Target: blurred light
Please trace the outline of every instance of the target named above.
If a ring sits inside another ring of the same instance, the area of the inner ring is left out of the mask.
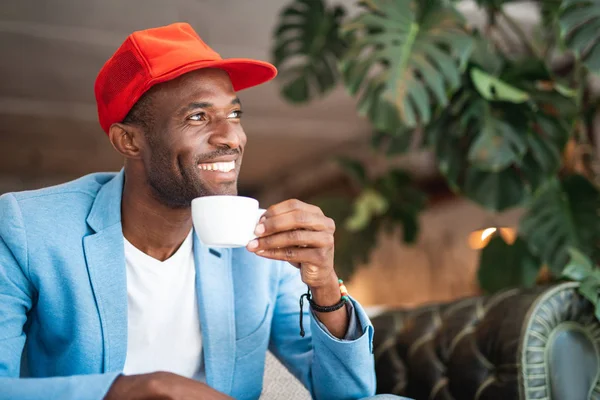
[[[469,247],[473,249],[478,250],[484,248],[488,244],[491,239],[497,235],[500,235],[506,243],[512,245],[516,239],[517,234],[515,229],[511,228],[503,227],[488,227],[474,231],[469,235],[468,240]]]
[[[487,228],[482,231],[481,236],[481,241],[487,241],[485,240],[498,230],[495,227],[493,228]]]
[[[514,244],[517,238],[517,233],[516,229],[510,228],[499,228],[500,232],[500,234],[504,240],[504,241],[510,245]]]

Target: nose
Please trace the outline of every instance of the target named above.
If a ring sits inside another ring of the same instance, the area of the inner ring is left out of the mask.
[[[213,134],[209,138],[209,143],[214,146],[219,148],[226,147],[232,149],[238,149],[244,145],[246,141],[245,133],[239,124],[237,126],[227,122],[228,121],[220,121]]]

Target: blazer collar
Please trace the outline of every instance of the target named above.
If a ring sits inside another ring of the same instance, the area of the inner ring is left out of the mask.
[[[87,223],[96,233],[108,227],[121,222],[121,204],[124,181],[124,169],[115,175],[112,179],[102,186],[98,193],[87,218]]]
[[[124,178],[124,174],[122,170],[109,181],[102,186],[97,195],[87,219],[87,223],[96,232],[83,238],[84,249],[89,277],[100,318],[103,342],[103,372],[114,372],[121,371],[124,366],[127,348],[127,293],[126,272],[124,252],[124,243],[121,223],[121,201]]]

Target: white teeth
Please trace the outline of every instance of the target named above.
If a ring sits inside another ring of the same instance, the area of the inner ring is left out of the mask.
[[[223,162],[207,164],[201,164],[200,163],[199,168],[203,170],[215,171],[226,172],[232,171],[235,167],[235,161],[230,161],[232,162]]]

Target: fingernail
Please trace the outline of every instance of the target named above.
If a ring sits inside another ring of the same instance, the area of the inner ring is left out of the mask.
[[[257,240],[253,240],[249,242],[247,246],[250,249],[254,249],[258,247],[258,242]]]
[[[265,232],[265,228],[264,224],[259,224],[255,229],[255,233],[256,235],[260,235],[264,233]]]

